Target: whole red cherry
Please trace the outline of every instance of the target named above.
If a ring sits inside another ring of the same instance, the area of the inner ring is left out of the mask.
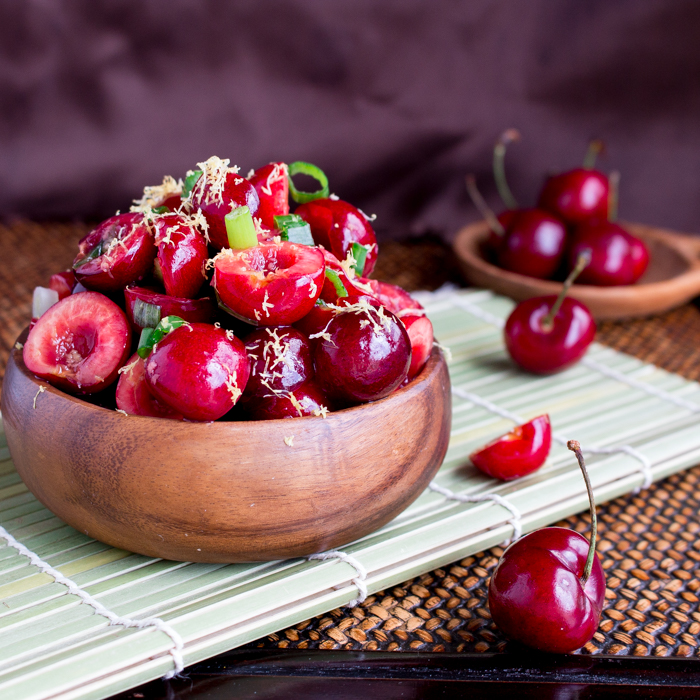
[[[314,380],[309,380],[291,391],[281,391],[277,393],[251,399],[242,404],[241,408],[250,420],[266,420],[312,416],[324,417],[332,407],[326,395]]]
[[[545,652],[569,653],[583,646],[591,639],[598,628],[605,598],[605,574],[595,552],[597,524],[593,494],[578,441],[569,441],[568,448],[575,452],[585,479],[591,510],[591,539],[589,543],[584,536],[572,530],[555,527],[544,528],[533,532],[518,540],[506,549],[490,580],[489,591],[489,607],[494,622],[508,638]]]
[[[590,258],[582,254],[576,267],[568,277],[559,296],[548,296],[536,297],[520,302],[511,313],[505,324],[504,335],[506,347],[512,359],[524,369],[537,374],[548,374],[564,370],[576,362],[583,356],[595,337],[596,327],[592,314],[583,303],[566,296],[568,289]]]
[[[572,266],[582,253],[587,252],[591,255],[591,263],[580,273],[578,283],[604,286],[626,285],[635,283],[645,272],[649,262],[649,254],[645,244],[616,223],[608,221],[595,221],[579,225],[574,231],[570,245],[569,256]]]
[[[508,433],[492,441],[470,455],[470,459],[477,468],[489,476],[507,481],[519,478],[535,471],[543,465],[551,448],[551,426],[549,416],[545,414],[537,417],[526,423],[518,426]]]
[[[274,162],[256,170],[247,178],[256,190],[260,201],[257,215],[263,226],[271,231],[275,228],[274,217],[289,214],[288,166],[282,162]]]

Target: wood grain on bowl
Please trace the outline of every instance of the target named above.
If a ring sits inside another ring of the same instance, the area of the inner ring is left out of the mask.
[[[21,350],[14,349],[9,362],[2,392],[2,409],[7,439],[16,469],[32,493],[55,514],[80,531],[110,545],[154,557],[186,561],[215,562],[263,561],[306,555],[344,545],[383,526],[419,496],[442,463],[447,448],[451,421],[450,379],[442,353],[436,348],[422,373],[412,382],[385,399],[319,417],[250,422],[191,423],[120,414],[91,404],[53,388],[29,373],[23,363]]]
[[[570,295],[587,305],[596,320],[616,320],[658,314],[679,306],[700,294],[700,238],[640,224],[621,222],[624,227],[647,244],[650,254],[650,264],[644,276],[634,285],[607,287],[573,284]],[[489,262],[483,249],[489,232],[488,223],[481,221],[460,229],[454,244],[454,249],[465,278],[472,284],[490,289],[518,301],[541,295],[558,294],[562,287],[560,282],[538,279],[504,270]]]

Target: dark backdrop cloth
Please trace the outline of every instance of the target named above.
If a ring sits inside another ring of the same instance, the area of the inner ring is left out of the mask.
[[[579,165],[590,137],[602,137],[608,145],[600,167],[622,172],[620,210],[625,219],[700,232],[700,4],[695,0],[366,0],[4,0],[0,5],[0,217],[99,219],[127,206],[146,184],[157,184],[165,173],[177,176],[213,154],[229,158],[245,171],[272,160],[308,160],[326,169],[333,192],[376,215],[379,236],[404,237],[433,231],[449,238],[462,224],[477,217],[464,192],[463,174],[473,170],[488,198],[497,206],[489,167],[494,139],[505,127],[519,127],[524,137],[507,155],[511,186],[522,204],[533,204],[544,174]]]

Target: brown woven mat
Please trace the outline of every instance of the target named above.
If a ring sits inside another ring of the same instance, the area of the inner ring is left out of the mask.
[[[583,653],[700,656],[697,639],[700,628],[700,526],[697,515],[700,510],[700,466],[666,479],[635,496],[620,498],[599,507],[600,537],[598,550],[608,577],[607,603],[600,628]],[[354,609],[339,609],[255,642],[250,647],[491,652],[503,650],[506,642],[490,618],[486,600],[489,576],[503,550],[499,546],[370,597]],[[43,225],[21,222],[0,229],[3,260],[0,270],[0,369],[3,373],[8,351],[30,316],[32,287],[47,283],[50,274],[70,264],[78,240],[87,229],[82,225]],[[597,340],[691,379],[700,379],[700,310],[691,304],[653,319],[601,324]],[[394,242],[383,245],[376,276],[411,289],[435,289],[447,281],[460,281],[449,250],[437,240],[425,239],[403,244]],[[589,527],[589,516],[571,517],[560,524],[585,533]]]

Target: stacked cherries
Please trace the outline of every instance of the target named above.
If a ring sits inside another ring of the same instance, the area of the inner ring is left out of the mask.
[[[433,344],[433,330],[420,305],[401,288],[368,278],[376,263],[378,247],[370,219],[355,207],[330,194],[325,173],[309,163],[271,163],[242,177],[228,161],[213,156],[179,181],[167,176],[161,185],[147,188],[129,212],[108,218],[82,239],[72,269],[53,276],[48,289],[35,289],[34,320],[22,354],[30,372],[73,394],[114,394],[117,410],[129,414],[205,422],[220,419],[259,420],[313,415],[324,417],[329,411],[383,398],[417,375],[428,360]],[[314,177],[321,187],[315,192],[298,191],[292,178],[299,173]],[[290,196],[297,209],[290,214]]]
[[[571,271],[582,253],[590,255],[590,262],[578,279],[578,283],[605,286],[634,284],[644,273],[649,263],[649,254],[645,244],[616,223],[619,174],[615,173],[609,177],[594,168],[596,158],[602,147],[601,141],[592,141],[583,166],[548,178],[543,185],[535,208],[520,209],[508,186],[505,175],[504,160],[507,144],[520,137],[518,132],[510,128],[501,136],[494,149],[494,175],[499,193],[506,207],[505,211],[497,217],[488,208],[476,189],[473,178],[468,179],[468,188],[475,203],[487,220],[491,231],[488,248],[493,261],[505,270],[542,279],[561,279]]]

